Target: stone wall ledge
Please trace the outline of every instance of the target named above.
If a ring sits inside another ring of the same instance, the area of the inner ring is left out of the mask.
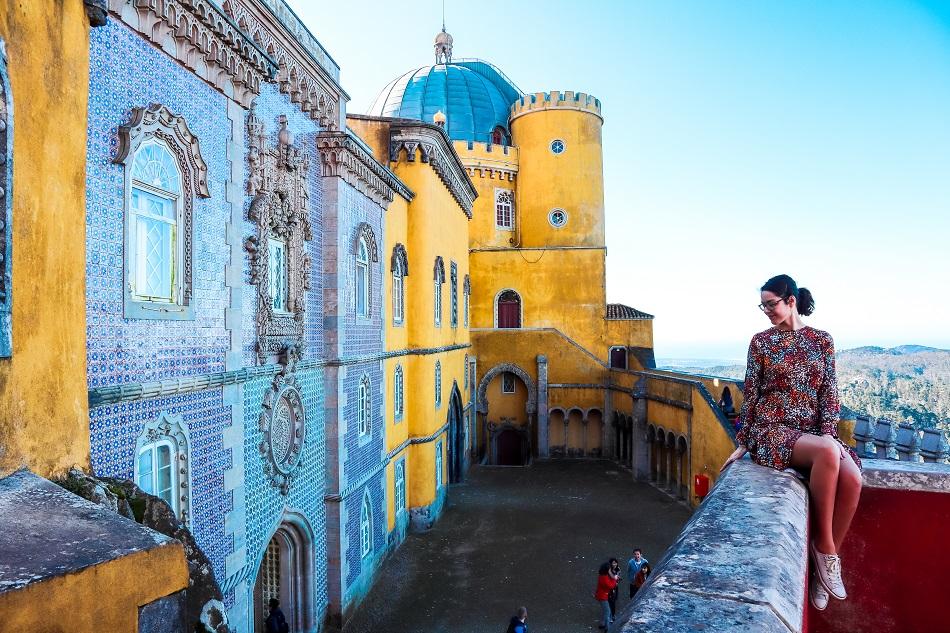
[[[61,487],[24,469],[0,479],[0,594],[21,589],[52,578],[72,573],[136,553],[170,547],[181,551],[181,568],[185,570],[184,556],[181,543],[73,494]]]
[[[801,480],[793,474],[755,465],[747,458],[732,465],[686,525],[634,602],[619,615],[611,633],[672,633],[701,630],[715,631],[802,632],[806,598],[805,585],[807,566],[807,490]]]
[[[950,465],[946,464],[900,461],[889,459],[876,459],[862,458],[864,488],[883,488],[897,490],[907,490],[944,493],[950,493]]]

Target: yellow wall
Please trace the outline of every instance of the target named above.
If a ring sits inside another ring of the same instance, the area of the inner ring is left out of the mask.
[[[527,423],[526,405],[528,397],[527,387],[519,377],[515,376],[515,388],[514,393],[503,393],[503,374],[498,374],[490,383],[486,392],[491,404],[490,420],[499,424],[505,417],[515,424],[522,425]]]
[[[608,348],[615,345],[653,348],[653,327],[652,320],[618,320],[612,319],[606,321],[606,343]],[[640,364],[628,354],[628,369],[642,369],[634,366]]]
[[[495,200],[495,189],[503,189],[514,191],[516,187],[519,158],[519,151],[517,147],[507,147],[507,155],[501,146],[474,142],[470,150],[466,141],[454,141],[454,147],[468,169],[469,174],[478,194],[474,204],[469,240],[471,248],[488,247],[510,247],[514,245],[517,236],[514,230],[501,229],[496,227]]]
[[[61,474],[72,465],[89,466],[89,449],[85,343],[85,168],[89,54],[89,27],[82,3],[4,2],[0,8],[0,35],[5,43],[13,105],[13,276],[13,358],[0,360],[0,477],[23,465],[46,477]],[[56,612],[47,604],[43,612]]]
[[[133,554],[32,585],[22,590],[0,593],[0,632],[41,631],[49,633],[98,633],[103,631],[134,632],[138,626],[138,608],[188,587],[188,571],[182,544],[176,541],[148,551]]]

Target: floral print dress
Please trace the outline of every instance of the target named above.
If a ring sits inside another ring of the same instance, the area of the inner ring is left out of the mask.
[[[798,330],[786,331],[773,327],[755,335],[750,343],[741,414],[742,427],[737,436],[738,444],[746,446],[754,463],[782,470],[789,467],[795,442],[805,433],[816,435],[830,435],[840,442],[837,432],[840,410],[835,370],[834,344],[831,336],[826,332],[806,326]],[[842,443],[860,469],[861,463],[856,453]]]

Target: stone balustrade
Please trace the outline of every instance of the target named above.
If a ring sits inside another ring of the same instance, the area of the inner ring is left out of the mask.
[[[884,418],[877,419],[866,416],[859,416],[855,419],[854,434],[857,453],[863,458],[893,459],[911,462],[950,463],[950,449],[946,433],[939,429],[916,430],[909,424],[895,422]]]

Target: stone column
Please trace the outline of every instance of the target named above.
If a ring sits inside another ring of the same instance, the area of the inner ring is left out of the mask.
[[[545,458],[549,457],[548,400],[548,366],[546,356],[542,355],[537,355],[537,413],[536,418],[538,426],[537,433],[538,441],[538,445],[537,449],[539,458]]]
[[[647,400],[641,396],[646,387],[646,379],[640,378],[631,396],[633,403],[632,409],[633,411],[632,432],[633,433],[631,462],[634,478],[645,482],[650,479],[650,446],[647,440]]]
[[[666,484],[665,486],[667,490],[671,490],[672,480],[672,463],[673,447],[668,446],[666,440],[664,440],[664,446],[666,454]]]
[[[583,440],[582,444],[583,448],[583,455],[585,458],[588,454],[588,429],[589,421],[586,417],[582,421],[582,426]]]

